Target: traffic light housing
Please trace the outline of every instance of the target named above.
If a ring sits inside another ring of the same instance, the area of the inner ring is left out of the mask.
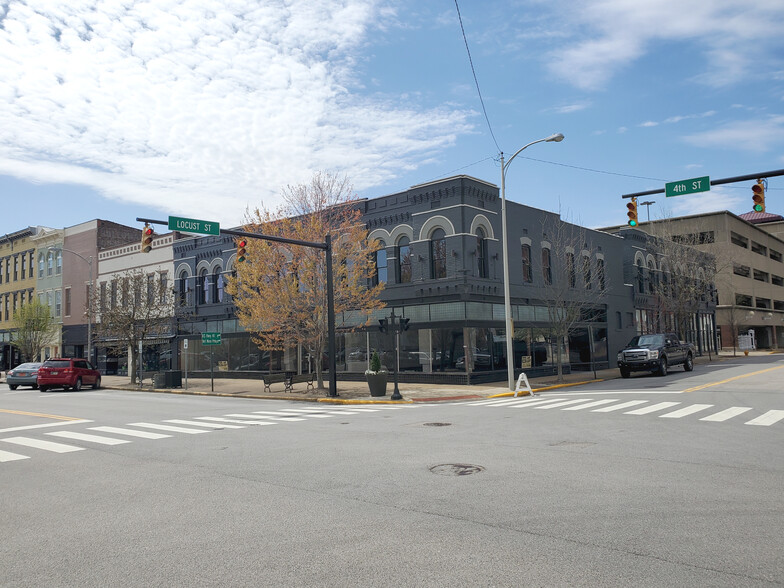
[[[147,222],[142,230],[141,252],[145,253],[149,253],[151,251],[154,234],[154,230]]]
[[[387,332],[388,323],[388,319],[380,319],[378,320],[379,324],[379,328],[380,332],[384,333]]]
[[[759,179],[756,184],[752,186],[753,196],[753,212],[765,212],[765,187],[763,179]]]
[[[242,239],[237,242],[237,256],[236,260],[238,264],[246,260],[246,251],[247,241],[244,239]]]
[[[401,331],[405,331],[409,329],[409,324],[410,318],[401,318],[400,321]]]
[[[638,221],[637,201],[636,197],[632,197],[629,203],[627,203],[627,208],[628,210],[627,215],[629,219],[627,224],[632,227],[638,227]]]

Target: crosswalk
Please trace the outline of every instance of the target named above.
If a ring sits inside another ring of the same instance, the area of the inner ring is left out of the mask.
[[[119,426],[87,426],[85,431],[64,430],[44,432],[40,430],[28,431],[28,435],[0,436],[0,463],[27,460],[41,452],[60,454],[79,452],[98,446],[119,446],[141,440],[162,440],[178,435],[196,435],[218,431],[277,425],[285,423],[299,423],[317,419],[326,419],[341,416],[410,409],[413,405],[386,405],[382,406],[340,408],[324,407],[287,408],[283,410],[263,410],[246,413],[230,413],[219,417],[205,416],[166,419],[159,422],[134,422]]]
[[[460,403],[464,406],[517,409],[579,411],[584,410],[589,412],[604,413],[619,412],[623,414],[640,416],[649,415],[670,419],[678,419],[694,415],[699,421],[712,422],[725,422],[743,415],[754,410],[752,407],[736,406],[721,409],[712,404],[695,403],[691,404],[679,401],[654,401],[646,399],[627,400],[618,398],[605,398],[597,400],[595,396],[582,398],[562,397],[544,398],[538,397],[521,399],[515,398],[491,399]],[[749,420],[743,421],[743,425],[770,426],[784,420],[784,410],[771,409],[764,412]]]

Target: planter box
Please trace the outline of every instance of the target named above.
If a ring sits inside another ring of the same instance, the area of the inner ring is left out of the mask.
[[[385,372],[374,374],[366,374],[366,376],[370,391],[370,395],[373,397],[382,397],[386,395],[387,379],[388,374]]]

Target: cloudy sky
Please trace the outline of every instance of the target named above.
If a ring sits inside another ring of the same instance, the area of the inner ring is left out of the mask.
[[[509,155],[534,140],[562,131],[566,141],[533,145],[512,163],[506,179],[509,199],[561,213],[591,227],[626,222],[622,194],[664,187],[664,182],[708,175],[717,179],[784,168],[784,3],[777,0],[499,0],[491,3],[474,0],[253,0],[90,0],[0,0],[0,203],[0,235],[34,224],[62,228],[97,217],[136,226],[136,216],[165,219],[169,215],[216,220],[226,227],[241,223],[246,206],[275,206],[281,187],[306,181],[319,169],[347,175],[359,196],[381,196],[450,175],[466,174],[500,185],[499,151]],[[707,194],[674,198],[651,197],[650,217],[727,209],[739,214],[751,210],[751,182],[715,187]],[[767,211],[784,213],[784,178],[770,178]]]

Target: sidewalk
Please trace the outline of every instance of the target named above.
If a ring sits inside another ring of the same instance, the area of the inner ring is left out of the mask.
[[[265,393],[262,380],[215,378],[212,384],[209,378],[188,378],[186,390],[184,378],[182,388],[166,389],[153,389],[151,381],[146,379],[142,390],[151,392],[221,396],[266,399],[278,399],[345,404],[392,403],[391,397],[395,388],[390,378],[387,389],[387,396],[378,398],[370,396],[367,383],[363,381],[353,382],[337,381],[338,398],[329,398],[327,390],[307,391],[304,383],[294,384],[294,392],[284,393],[282,383],[272,384],[272,393]],[[429,402],[487,398],[495,396],[512,396],[503,381],[484,385],[460,385],[401,383],[399,389],[404,402]],[[555,375],[528,379],[534,392],[620,378],[618,368],[613,368],[597,371],[595,380],[593,372],[578,372],[564,375],[560,385]],[[103,376],[102,381],[103,388],[113,389],[138,390],[138,386],[130,382],[127,376]],[[731,351],[712,356],[713,362],[733,358]],[[708,355],[695,358],[695,366],[709,363]],[[770,351],[753,351],[750,355],[769,355]],[[743,359],[743,353],[739,353],[737,357]],[[679,366],[672,369],[680,370]]]

